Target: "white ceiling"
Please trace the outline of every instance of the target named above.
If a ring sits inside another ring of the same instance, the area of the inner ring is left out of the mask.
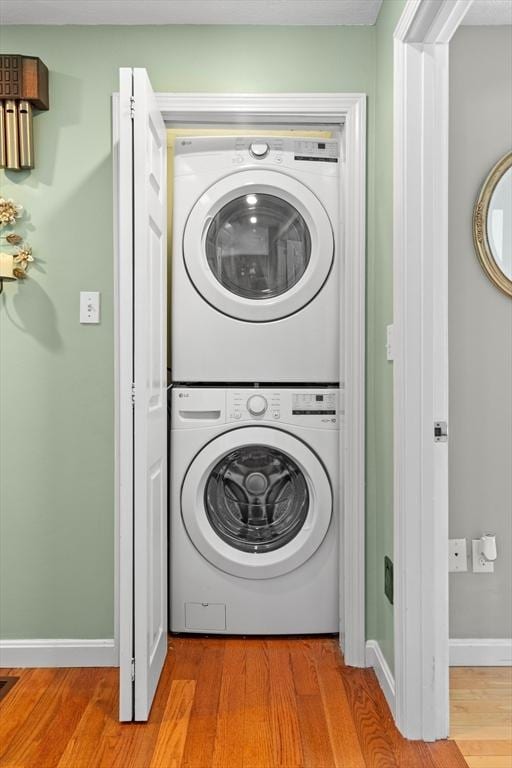
[[[383,0],[0,0],[0,19],[3,24],[117,24],[137,25],[190,24],[333,25],[374,25]]]
[[[374,25],[383,0],[0,0],[0,20],[2,24],[87,24],[145,25],[174,24],[327,25]],[[512,25],[512,0],[474,0],[463,22],[464,25]]]
[[[475,0],[463,20],[463,25],[480,25],[484,26],[489,25],[512,25],[512,0]]]

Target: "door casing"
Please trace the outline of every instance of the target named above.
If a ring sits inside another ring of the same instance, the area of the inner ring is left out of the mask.
[[[434,441],[434,421],[448,421],[448,192],[449,44],[473,0],[408,0],[394,33],[394,230],[393,258],[394,292],[394,559],[395,720],[404,737],[432,741],[448,737],[449,730],[448,619],[448,443]]]
[[[341,252],[344,256],[340,290],[344,308],[340,318],[341,369],[339,382],[344,382],[345,423],[340,448],[343,491],[341,498],[343,524],[340,528],[340,549],[342,560],[340,571],[340,643],[347,665],[365,667],[365,282],[366,260],[366,94],[358,93],[211,94],[197,93],[156,93],[157,103],[167,124],[207,123],[265,125],[322,125],[343,130],[343,154],[346,162],[340,164],[340,181],[343,167],[344,193],[341,197]],[[124,448],[122,438],[131,428],[131,409],[127,408],[127,394],[131,389],[131,372],[120,368],[121,326],[128,320],[123,299],[125,287],[119,282],[117,260],[120,234],[114,226],[115,376],[116,395],[115,402],[116,542],[116,598],[115,615],[116,648],[119,648],[119,616],[122,611],[119,581],[130,577],[126,571],[120,572],[122,542],[119,521],[127,504],[132,475],[131,453]],[[117,185],[119,157],[118,153],[119,127],[114,120],[114,211],[118,206],[118,196],[124,192]],[[118,94],[113,94],[113,113],[117,114]],[[120,648],[120,661],[123,665],[123,648]]]

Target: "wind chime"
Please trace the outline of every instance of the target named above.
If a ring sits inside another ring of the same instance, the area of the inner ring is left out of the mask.
[[[13,171],[20,171],[34,168],[33,124],[32,125],[33,109],[42,110],[49,110],[48,69],[38,57],[26,56],[14,54],[0,54],[0,167]],[[2,292],[4,281],[14,281],[26,278],[28,263],[33,261],[32,250],[19,233],[11,231],[0,236],[0,246],[7,247],[10,252],[0,252],[0,293]],[[12,227],[22,214],[22,206],[10,199],[0,198],[0,229]]]
[[[33,128],[32,119],[34,109],[49,110],[48,79],[48,69],[38,57],[0,54],[0,167],[16,171],[34,168]]]

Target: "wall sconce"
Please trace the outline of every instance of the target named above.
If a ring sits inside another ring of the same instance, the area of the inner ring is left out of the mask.
[[[39,110],[49,110],[48,69],[39,58],[14,54],[10,55],[0,54],[0,166],[12,170],[26,170],[34,167],[32,111],[34,107]]]
[[[0,251],[0,293],[4,292],[3,291],[3,285],[4,281],[13,281],[17,279],[14,273],[14,256]]]

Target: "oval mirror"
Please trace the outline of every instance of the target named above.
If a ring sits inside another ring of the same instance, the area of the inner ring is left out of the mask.
[[[494,284],[508,295],[512,297],[512,152],[506,155],[493,167],[484,183],[475,205],[473,219],[473,238],[477,254],[483,268]]]

